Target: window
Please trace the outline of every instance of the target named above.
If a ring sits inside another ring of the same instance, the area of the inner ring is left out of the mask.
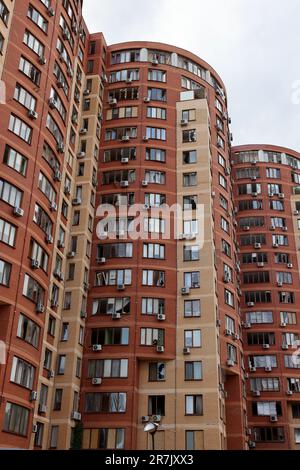
[[[198,271],[194,272],[185,272],[184,275],[184,287],[187,288],[199,288],[200,286],[200,272]]]
[[[0,219],[0,242],[4,243],[12,247],[16,246],[15,245],[16,235],[17,229],[16,227],[5,220],[1,218]]]
[[[148,415],[152,416],[153,415],[157,415],[164,416],[165,414],[165,396],[163,395],[153,395],[148,397]]]
[[[195,245],[193,246],[184,246],[183,251],[183,257],[184,261],[198,261],[200,258],[200,252],[199,245]]]
[[[246,303],[250,302],[259,303],[270,303],[271,301],[271,292],[269,291],[247,291],[249,292],[245,292],[245,301]]]
[[[0,259],[0,285],[4,285],[3,286],[9,287],[11,272],[12,265]]]
[[[39,263],[39,267],[45,271],[46,273],[48,269],[48,267],[49,257],[45,250],[34,240],[32,239],[30,243],[30,259]]]
[[[65,373],[66,359],[66,355],[59,355],[58,357],[57,374],[59,375],[63,375]]]
[[[129,328],[99,328],[97,329],[92,329],[91,336],[91,344],[110,345],[129,345]]]
[[[41,73],[33,64],[22,56],[21,55],[19,66],[19,70],[29,78],[36,86],[40,86]]]
[[[190,431],[190,430],[185,432],[186,440],[186,450],[203,450],[204,448],[204,431],[198,430],[200,431]]]
[[[284,435],[284,428],[282,427],[254,427],[253,430],[254,440],[257,442],[283,442],[285,438]]]
[[[142,298],[141,313],[144,315],[153,315],[164,314],[165,310],[165,301],[164,299],[150,298]]]
[[[196,210],[197,206],[197,201],[198,199],[196,195],[190,195],[188,196],[184,196],[183,199],[183,210]]]
[[[157,218],[144,218],[144,228],[145,232],[152,233],[163,234],[165,231],[165,220]]]
[[[203,396],[201,395],[186,395],[185,398],[185,414],[188,415],[195,415],[202,416],[203,414]]]
[[[83,436],[84,448],[93,449],[97,448],[102,449],[123,449],[125,441],[125,430],[121,428],[113,429],[115,428],[110,429],[106,428],[101,428],[99,429],[84,429]]]
[[[130,297],[123,297],[125,298],[119,297],[121,298],[102,298],[93,300],[92,315],[110,315],[118,313],[123,314],[130,314]]]
[[[3,0],[0,0],[0,17],[4,24],[7,26],[8,24],[9,15],[9,11],[5,4]]]
[[[37,447],[42,447],[44,431],[44,424],[40,422],[36,422],[37,430],[34,437],[34,446]]]
[[[201,346],[201,330],[185,330],[184,335],[184,346],[190,348],[200,348]]]
[[[119,270],[113,270],[98,272],[96,272],[95,281],[95,286],[114,285],[130,285],[132,281],[132,271],[131,269],[127,269],[123,270],[121,269]]]
[[[183,164],[192,164],[197,163],[197,151],[195,150],[191,150],[187,151],[184,151],[183,154]]]
[[[20,207],[23,194],[23,192],[13,185],[2,179],[0,179],[0,199],[13,207]]]
[[[161,140],[165,141],[166,139],[166,129],[162,128],[148,127],[146,129],[146,135],[147,139]]]
[[[143,270],[142,275],[142,285],[153,286],[160,287],[164,287],[165,285],[165,273],[164,271],[152,270]]]
[[[26,90],[19,84],[17,82],[16,87],[14,93],[14,99],[27,109],[30,110],[34,111],[36,107],[36,99]]]
[[[279,302],[282,303],[287,303],[292,304],[290,303],[295,303],[295,296],[294,292],[279,292],[278,294]]]
[[[126,412],[126,393],[119,392],[111,393],[103,393],[99,392],[97,393],[86,393],[85,398],[85,411],[95,413],[121,413]]]
[[[149,206],[150,207],[159,207],[164,204],[166,203],[166,197],[164,194],[154,193],[146,193],[145,196],[145,205]]]
[[[6,145],[4,154],[3,161],[5,164],[19,173],[24,176],[26,175],[27,165],[28,161],[27,157],[24,156],[12,148],[8,145]]]
[[[25,361],[15,356],[13,359],[10,379],[11,381],[24,387],[32,390],[34,378],[35,373],[35,369],[32,365]]]
[[[184,303],[184,317],[200,317],[201,313],[201,304],[199,299],[195,299],[197,300],[185,300]]]
[[[152,148],[146,148],[146,160],[156,161],[165,162],[166,160],[166,151],[162,149]]]
[[[281,177],[281,170],[276,168],[267,168],[266,171],[266,177],[269,178],[276,179],[280,179]]]
[[[221,216],[220,224],[222,229],[223,230],[228,233],[229,233],[229,223],[225,218]]]
[[[300,379],[298,378],[287,378],[287,382],[288,390],[290,390],[297,393],[300,392]]]
[[[149,97],[151,101],[167,101],[167,92],[165,89],[157,88],[148,88],[148,99]]]
[[[49,201],[51,203],[55,203],[56,197],[56,192],[47,177],[41,172],[40,171],[39,178],[38,187],[43,193]]]
[[[203,377],[202,372],[202,362],[200,361],[186,361],[185,364],[185,381],[200,380],[202,380]]]
[[[31,143],[32,135],[32,128],[29,126],[23,121],[17,117],[11,114],[10,117],[9,126],[9,130],[19,137],[27,143],[29,144]]]
[[[262,345],[266,344],[271,345],[275,345],[275,334],[273,333],[264,332],[262,333],[251,333],[247,334],[247,341],[249,345]]]
[[[57,80],[57,82],[62,88],[66,96],[68,97],[69,91],[69,87],[68,82],[62,70],[58,64],[59,63],[55,62],[53,72]]]
[[[52,87],[51,88],[50,95],[50,99],[52,99],[55,107],[58,112],[63,120],[64,122],[66,119],[66,113],[67,115],[66,109],[56,90]]]
[[[37,281],[32,278],[27,274],[25,274],[24,277],[23,291],[23,295],[32,301],[36,304],[40,303],[43,304],[45,292],[44,290]]]
[[[29,418],[29,410],[21,406],[9,402],[6,403],[4,422],[4,431],[8,432],[22,436],[26,436],[27,434]]]
[[[135,147],[131,147],[129,148],[120,148],[105,150],[104,153],[104,162],[119,161],[123,158],[127,158],[130,160],[135,160],[136,158],[136,149]]]
[[[1,56],[3,54],[4,46],[4,37],[2,33],[0,31],[0,52]]]
[[[148,80],[151,81],[166,82],[166,72],[161,70],[151,69],[148,72]]]
[[[46,126],[50,132],[52,134],[58,145],[63,145],[63,135],[61,131],[60,132],[60,127],[55,121],[49,113],[47,116]]]
[[[251,367],[260,368],[267,368],[265,367],[276,368],[277,366],[277,359],[276,355],[259,355],[257,356],[249,356],[249,364]]]
[[[293,356],[291,355],[285,355],[284,358],[284,364],[286,368],[300,368],[300,364],[299,360],[295,360]]]
[[[282,311],[280,313],[280,319],[282,323],[290,324],[294,325],[297,324],[297,320],[296,313],[292,312],[288,312]]]
[[[166,377],[166,364],[162,362],[150,362],[149,365],[149,382],[164,381]]]
[[[52,232],[53,225],[51,220],[47,213],[37,204],[35,204],[35,208],[33,220],[45,233],[45,234],[50,236]],[[0,188],[1,186],[1,181],[0,183]]]
[[[106,129],[105,132],[105,141],[107,141],[122,140],[123,137],[134,138],[138,137],[137,136],[137,128],[135,127],[117,127],[119,128]]]
[[[239,205],[238,207],[239,211],[258,210],[262,210],[263,208],[263,204],[262,200],[258,200],[252,199],[254,200],[246,199],[248,200],[239,201]]]
[[[58,444],[58,440],[59,426],[55,425],[53,426],[51,426],[50,437],[50,449],[56,449]]]
[[[17,337],[21,339],[30,344],[36,348],[38,348],[40,333],[40,327],[35,323],[24,315],[20,313],[18,324],[17,333]]]
[[[164,108],[157,108],[148,106],[147,109],[147,117],[153,119],[167,119],[167,110]]]
[[[63,389],[57,389],[55,390],[54,399],[53,411],[57,411],[61,410],[62,402],[63,393]]]
[[[147,243],[143,243],[143,256],[144,258],[157,259],[164,259],[165,257],[165,246],[160,244]]]
[[[227,360],[230,361],[234,361],[232,362],[237,363],[237,348],[231,344],[229,343],[228,342],[226,346],[227,348]]]
[[[197,141],[197,137],[196,130],[194,129],[188,129],[190,130],[186,130],[182,131],[182,142],[184,143],[195,142]]]
[[[45,33],[47,33],[48,27],[48,21],[31,5],[29,5],[27,16]]]
[[[281,402],[271,401],[270,402],[266,401],[261,401],[263,402],[252,402],[252,410],[253,416],[281,416],[282,414],[281,406]]]
[[[269,271],[258,271],[252,272],[248,271],[250,272],[245,272],[243,276],[243,280],[244,284],[263,283],[269,283],[270,281]]]
[[[140,344],[144,346],[149,346],[158,345],[163,346],[164,344],[164,330],[162,329],[150,328],[141,328],[141,342]]]
[[[128,375],[128,359],[101,359],[97,360],[88,360],[88,378],[126,378]]]
[[[165,184],[165,172],[158,171],[152,170],[149,170],[145,171],[145,181],[149,182],[147,183],[160,184]]]
[[[280,390],[280,385],[279,378],[267,378],[263,377],[261,378],[257,377],[259,378],[251,378],[250,381],[250,388],[252,392],[255,391],[271,391],[271,392]]]
[[[122,181],[134,182],[136,178],[136,174],[135,170],[114,170],[116,171],[103,172],[102,179],[103,186],[104,185],[119,183]]]
[[[183,186],[185,187],[196,186],[197,184],[197,173],[195,172],[191,172],[193,173],[184,173],[183,176]]]
[[[271,311],[258,311],[254,312],[250,312],[246,313],[246,321],[252,324],[274,323],[273,322],[273,312]]]

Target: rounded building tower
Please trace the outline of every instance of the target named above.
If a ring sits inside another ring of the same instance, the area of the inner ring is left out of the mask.
[[[243,294],[241,306],[243,321],[243,339],[248,379],[247,384],[248,418],[251,435],[250,447],[260,449],[297,449],[300,441],[300,431],[299,427],[300,409],[299,398],[300,388],[299,357],[296,352],[299,348],[299,255],[300,200],[299,195],[300,169],[300,154],[290,149],[268,145],[248,145],[232,148],[233,177],[235,182],[234,197],[238,222],[237,234],[240,251],[240,265],[242,273],[242,288]]]

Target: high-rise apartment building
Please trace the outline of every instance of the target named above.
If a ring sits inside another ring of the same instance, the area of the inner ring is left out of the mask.
[[[36,449],[102,448],[151,449],[152,442],[143,430],[147,421],[159,424],[154,441],[156,449],[209,449],[296,448],[300,438],[297,370],[291,349],[297,340],[297,309],[290,303],[296,303],[299,280],[298,262],[297,171],[300,155],[292,151],[265,146],[231,148],[226,89],[220,77],[206,62],[184,50],[160,43],[132,42],[107,46],[102,33],[90,35],[82,17],[80,0],[51,1],[47,0],[17,1],[0,0],[0,72],[6,88],[6,102],[1,106],[0,155],[0,447]],[[175,204],[182,208],[183,222],[177,230],[178,213]],[[105,218],[104,206],[116,212]]]

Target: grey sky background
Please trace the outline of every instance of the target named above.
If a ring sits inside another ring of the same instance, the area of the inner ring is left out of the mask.
[[[300,89],[300,0],[127,0],[107,0],[109,1],[84,0],[84,17],[91,32],[103,31],[108,44],[136,40],[147,40],[169,43],[186,49],[196,54],[213,66],[222,78],[227,88],[234,141],[234,145],[250,143],[267,143],[285,146],[300,151],[300,99],[298,104],[293,103],[293,85],[298,80]]]

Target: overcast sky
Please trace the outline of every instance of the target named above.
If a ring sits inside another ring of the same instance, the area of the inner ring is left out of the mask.
[[[265,143],[281,145],[300,151],[300,92],[295,94],[293,87],[297,85],[300,91],[300,0],[124,0],[84,0],[84,17],[91,32],[103,31],[108,44],[137,40],[144,40],[164,42],[184,48],[196,54],[213,66],[221,76],[226,86],[229,98],[229,108],[232,119],[232,129],[234,136],[234,145],[250,143]],[[298,99],[292,99],[294,93]]]

